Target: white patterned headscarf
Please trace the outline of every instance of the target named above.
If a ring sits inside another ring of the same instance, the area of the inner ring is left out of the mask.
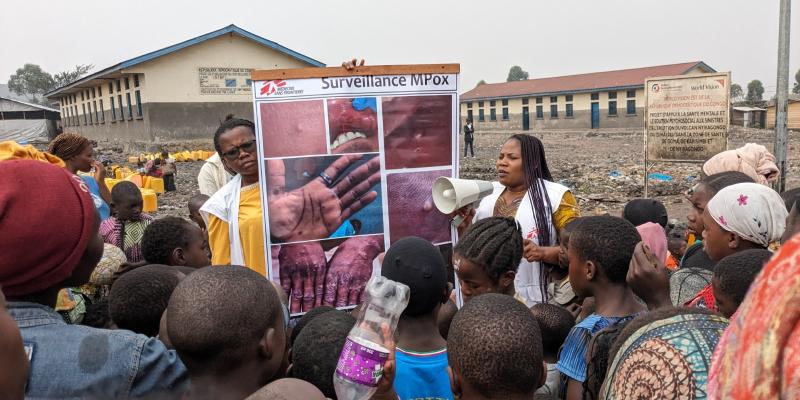
[[[766,247],[773,242],[779,240],[785,228],[785,223],[788,212],[782,199],[779,194],[769,187],[754,183],[740,183],[723,188],[710,200],[707,206],[710,215],[724,230],[735,233],[744,239],[760,245]]]

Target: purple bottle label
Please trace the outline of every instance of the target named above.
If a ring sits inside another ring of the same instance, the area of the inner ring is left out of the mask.
[[[337,365],[336,372],[338,376],[352,382],[366,386],[372,387],[376,387],[383,373],[384,364],[388,356],[387,352],[365,346],[354,341],[348,337],[343,347],[341,355]]]

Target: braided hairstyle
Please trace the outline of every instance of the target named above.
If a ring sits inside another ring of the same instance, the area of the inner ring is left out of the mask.
[[[79,155],[87,146],[91,146],[91,142],[86,137],[72,133],[61,133],[51,143],[48,152],[66,161]]]
[[[240,126],[248,127],[255,135],[255,126],[253,122],[246,119],[241,118],[237,118],[232,114],[228,114],[217,129],[214,134],[213,141],[215,149],[220,156],[222,156],[222,151],[221,147],[220,140],[221,135],[228,131]]]
[[[541,221],[550,221],[554,211],[545,186],[545,180],[552,181],[552,176],[546,161],[545,151],[542,142],[534,136],[522,134],[516,134],[508,138],[516,140],[520,143],[524,177],[528,190],[529,198],[538,230],[538,243],[542,246],[550,246],[555,244],[556,233],[550,230],[549,224]],[[549,279],[548,268],[539,268],[539,274],[540,290],[543,301],[547,302],[547,286]]]
[[[456,245],[454,252],[471,262],[482,267],[493,282],[498,282],[501,276],[508,271],[517,271],[523,252],[522,238],[519,226],[514,219],[503,217],[491,217],[479,221],[470,227]]]
[[[729,186],[740,183],[756,183],[750,176],[738,171],[727,171],[707,176],[700,181],[713,191],[714,194],[718,192],[722,189]]]

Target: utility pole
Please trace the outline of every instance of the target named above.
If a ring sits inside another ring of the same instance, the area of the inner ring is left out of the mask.
[[[791,0],[780,0],[778,58],[777,81],[776,116],[774,150],[780,174],[776,189],[780,192],[785,190],[787,155],[787,119],[788,97],[789,56],[790,22],[790,10]]]

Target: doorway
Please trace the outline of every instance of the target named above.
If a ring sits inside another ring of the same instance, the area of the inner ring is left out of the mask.
[[[599,128],[599,121],[600,117],[599,108],[599,103],[597,102],[592,102],[591,105],[591,129],[595,129]]]

